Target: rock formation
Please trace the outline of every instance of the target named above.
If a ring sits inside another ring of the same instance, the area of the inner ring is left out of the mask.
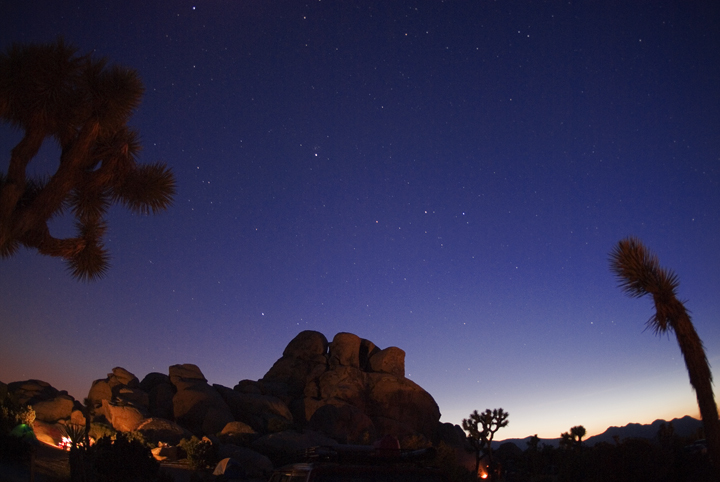
[[[209,436],[223,445],[222,453],[243,464],[247,470],[266,471],[270,465],[269,459],[278,459],[313,445],[342,443],[367,444],[386,435],[432,441],[443,440],[454,446],[464,443],[464,434],[459,427],[439,423],[440,411],[432,396],[405,376],[405,352],[397,347],[380,348],[370,341],[349,333],[338,333],[330,343],[320,332],[303,331],[290,341],[280,357],[260,380],[242,380],[233,388],[210,384],[196,364],[180,364],[169,367],[168,374],[150,373],[141,380],[122,367],[113,368],[106,378],[94,381],[88,393],[92,422],[105,424],[120,432],[139,431],[148,442],[174,444],[192,435]],[[7,384],[7,392],[22,404],[32,405],[37,415],[39,429],[46,433],[62,432],[62,425],[70,423],[81,425],[85,422],[81,404],[65,393],[37,379]]]
[[[371,342],[349,333],[338,333],[330,344],[320,332],[304,331],[291,341],[282,356],[259,382],[261,389],[281,396],[291,409],[296,421],[303,427],[308,425],[329,435],[343,443],[356,443],[390,434],[399,437],[421,435],[431,440],[435,437],[440,417],[439,408],[430,394],[404,376],[404,351],[396,347],[381,350]],[[335,408],[323,408],[329,405]]]

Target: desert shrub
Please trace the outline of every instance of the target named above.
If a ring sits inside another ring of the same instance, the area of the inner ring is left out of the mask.
[[[117,433],[111,426],[105,424],[97,423],[92,423],[90,429],[89,436],[94,440],[99,440],[105,437],[113,439]]]
[[[136,441],[148,447],[149,447],[149,445],[146,441],[143,434],[141,432],[137,431],[132,431],[124,434],[127,439],[131,441]]]
[[[94,475],[97,482],[114,482],[133,481],[142,482],[158,480],[160,464],[154,458],[149,448],[136,439],[132,439],[122,433],[117,433],[115,439],[108,437],[102,437],[88,449],[88,456],[92,462]]]
[[[217,455],[216,450],[212,443],[208,441],[199,439],[195,436],[193,436],[189,439],[182,439],[178,446],[185,452],[188,464],[192,469],[202,469],[213,466],[217,463]]]
[[[35,420],[36,416],[35,412],[32,407],[28,405],[23,407],[13,401],[10,397],[6,397],[0,404],[0,434],[7,434],[16,426],[21,424],[32,425]]]
[[[23,424],[31,426],[34,422],[36,418],[36,414],[33,408],[29,405],[20,409],[16,416],[16,421],[17,419],[18,424]]]
[[[401,444],[401,448],[407,450],[415,450],[427,448],[433,446],[428,439],[424,436],[420,434],[412,434],[401,438],[400,442]]]
[[[443,472],[450,482],[476,482],[477,478],[472,471],[459,464],[455,449],[444,442],[441,442],[436,448],[436,455],[431,465],[436,467]]]

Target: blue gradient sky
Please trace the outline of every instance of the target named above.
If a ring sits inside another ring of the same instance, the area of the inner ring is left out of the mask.
[[[135,216],[119,208],[112,210],[108,240],[113,266],[104,280],[87,284],[70,279],[62,262],[27,251],[0,263],[0,381],[40,378],[82,399],[93,381],[120,365],[140,376],[179,363],[196,363],[211,382],[232,386],[242,379],[260,379],[299,330],[313,329],[331,338],[342,330],[406,352],[406,375],[434,395],[445,421],[458,423],[475,409],[503,407],[511,422],[497,437],[555,436],[581,423],[591,436],[612,425],[699,414],[675,337],[656,337],[643,326],[652,313],[652,300],[631,300],[619,290],[608,268],[608,253],[623,236],[638,235],[681,278],[680,288],[713,367],[720,367],[720,258],[717,247],[720,230],[720,11],[714,2],[423,2],[239,1],[7,2],[0,18],[0,48],[4,51],[14,42],[48,42],[60,35],[79,48],[138,70],[147,91],[132,123],[143,139],[142,162],[166,161],[178,179],[178,196],[171,210],[154,217]],[[57,149],[49,141],[33,165],[34,172],[48,173],[56,167]],[[21,133],[0,126],[2,170]],[[54,232],[69,232],[61,219]]]

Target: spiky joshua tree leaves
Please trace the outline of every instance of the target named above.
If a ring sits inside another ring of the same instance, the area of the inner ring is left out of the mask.
[[[5,54],[0,54],[0,119],[21,130],[24,135],[11,152],[7,173],[0,171],[0,256],[10,257],[22,246],[38,250],[42,254],[64,258],[73,276],[80,279],[93,279],[103,276],[108,266],[108,253],[102,244],[106,230],[105,214],[111,205],[119,202],[135,213],[153,213],[166,209],[171,203],[176,190],[174,176],[164,164],[141,165],[135,161],[140,148],[137,133],[128,127],[129,118],[139,104],[144,89],[135,70],[107,65],[106,59],[94,59],[87,55],[78,55],[75,48],[59,40],[54,43],[42,45],[12,45]],[[26,169],[48,137],[60,146],[60,157],[57,171],[47,179],[28,178]],[[75,218],[76,236],[64,239],[52,237],[47,221],[68,211]]]
[[[475,452],[476,460],[475,474],[478,474],[481,459],[487,454],[491,480],[494,479],[494,473],[492,459],[492,449],[491,444],[495,434],[499,429],[508,425],[508,416],[510,415],[501,408],[491,410],[487,409],[481,414],[476,410],[470,414],[469,418],[462,421],[462,427],[468,434],[468,440]]]
[[[687,368],[691,385],[695,390],[708,445],[708,451],[715,469],[720,473],[720,423],[712,385],[712,375],[702,342],[695,329],[683,302],[678,300],[676,292],[679,282],[675,273],[660,267],[657,257],[646,248],[640,240],[632,237],[620,241],[611,254],[610,258],[612,270],[618,278],[620,287],[630,296],[635,297],[652,296],[655,307],[655,315],[648,320],[648,326],[658,334],[674,331]]]

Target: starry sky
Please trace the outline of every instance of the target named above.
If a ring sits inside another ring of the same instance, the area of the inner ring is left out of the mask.
[[[70,278],[62,261],[27,250],[0,262],[0,381],[42,379],[82,400],[93,381],[120,365],[139,376],[180,363],[197,363],[210,382],[233,387],[240,379],[260,379],[299,331],[352,332],[384,348],[395,345],[406,351],[406,375],[434,396],[445,422],[459,423],[473,411],[501,407],[510,413],[510,424],[495,437],[556,436],[581,423],[591,436],[612,426],[699,414],[675,336],[656,337],[644,324],[653,313],[651,299],[631,299],[622,293],[609,269],[608,255],[620,238],[637,235],[680,279],[679,297],[686,301],[715,373],[720,365],[720,215],[720,8],[714,2],[652,1],[269,1],[265,0],[59,1],[4,2],[0,19],[0,51],[15,43],[50,42],[61,36],[80,50],[138,70],[147,91],[130,124],[142,135],[141,162],[166,162],[177,176],[178,190],[173,207],[157,216],[139,216],[119,207],[111,209],[107,241],[113,263],[105,279],[87,284]],[[51,174],[57,166],[58,147],[48,140],[31,167],[33,174]],[[0,125],[0,166],[4,170],[21,133]],[[55,235],[71,234],[69,220],[59,219],[51,227]]]

